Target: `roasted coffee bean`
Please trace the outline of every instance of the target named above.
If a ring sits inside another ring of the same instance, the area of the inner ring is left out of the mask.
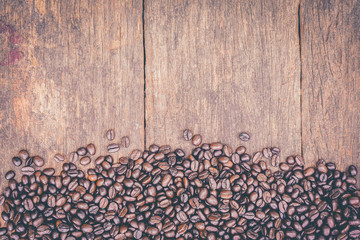
[[[241,132],[239,135],[239,139],[242,141],[245,141],[246,142],[250,140],[250,135],[249,134],[245,132]]]
[[[38,156],[34,156],[36,157],[33,157],[33,163],[36,165],[34,166],[41,167],[43,166],[45,162],[44,159]]]
[[[186,128],[183,132],[183,136],[186,141],[188,141],[192,140],[193,136],[193,134],[191,130],[187,129]]]
[[[18,167],[22,165],[22,159],[18,157],[13,157],[12,160],[12,164],[13,162],[14,166]]]
[[[11,170],[9,171],[5,174],[5,179],[10,180],[14,178],[15,176],[15,172]]]
[[[130,140],[128,136],[125,136],[121,138],[121,146],[125,148],[128,148],[130,145]]]
[[[91,155],[95,155],[96,151],[96,148],[94,144],[90,143],[91,144],[88,144],[86,148],[87,152]]]
[[[118,144],[110,144],[107,146],[107,150],[109,153],[113,153],[116,152],[120,150],[120,145]]]
[[[351,166],[346,174],[338,170],[334,164],[320,160],[315,167],[303,169],[304,161],[298,156],[287,158],[286,163],[280,163],[280,170],[273,173],[262,158],[269,158],[273,167],[279,166],[279,148],[266,148],[254,154],[252,164],[245,147],[239,147],[233,152],[229,145],[218,142],[203,144],[201,138],[196,135],[189,138],[196,146],[187,157],[182,149],[171,150],[169,145],[158,146],[153,144],[145,151],[135,150],[127,157],[121,156],[117,163],[111,155],[95,157],[95,168],[87,169],[87,175],[74,164],[81,154],[80,165],[88,165],[92,160],[85,154],[94,155],[96,152],[92,143],[71,153],[69,159],[70,163],[64,163],[62,158],[62,171],[56,176],[54,167],[36,171],[32,166],[22,167],[23,175],[19,183],[14,180],[15,172],[9,171],[4,177],[10,181],[0,197],[2,209],[1,217],[6,223],[6,228],[0,228],[0,238],[20,239],[24,238],[35,239],[173,239],[313,239],[333,239],[358,238],[360,234],[356,229],[360,222],[358,215],[360,195],[356,185],[356,168]],[[35,157],[26,156],[27,165],[31,165],[37,161]]]
[[[90,157],[86,156],[82,157],[80,160],[80,164],[85,166],[89,164],[90,164],[91,160]]]
[[[115,136],[115,132],[114,129],[110,129],[108,130],[107,130],[106,134],[106,138],[110,141],[114,140]]]
[[[273,155],[271,158],[271,166],[276,167],[279,165],[280,159],[279,155]]]
[[[66,158],[62,155],[58,153],[56,155],[55,153],[54,160],[57,162],[63,162],[65,159]]]
[[[21,173],[24,175],[30,176],[30,175],[34,174],[35,171],[33,167],[27,166],[28,167],[24,167],[21,169]]]
[[[197,134],[193,136],[192,139],[192,144],[196,146],[198,146],[202,143],[202,139],[201,135]]]
[[[78,161],[79,157],[80,156],[76,153],[78,152],[71,152],[69,156],[69,162],[74,163]]]

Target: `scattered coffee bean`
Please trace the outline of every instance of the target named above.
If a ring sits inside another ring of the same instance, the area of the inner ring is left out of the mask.
[[[21,170],[22,174],[28,176],[32,175],[32,173],[33,175],[35,171],[33,167],[27,166],[25,168],[24,166]]]
[[[106,138],[110,141],[114,140],[115,136],[115,132],[114,129],[110,129],[108,130],[107,130],[106,134]]]
[[[183,136],[186,141],[191,141],[193,137],[193,134],[191,130],[187,129],[185,129],[183,133]]]
[[[18,157],[14,157],[13,156],[12,161],[14,165],[14,166],[18,167],[22,165],[22,159]]]
[[[45,161],[44,160],[44,159],[38,156],[34,156],[36,157],[33,157],[33,164],[34,162],[35,166],[40,167],[44,166]]]
[[[71,152],[69,155],[69,162],[74,163],[76,163],[78,161],[79,157],[80,156],[76,153],[78,152]]]
[[[201,135],[197,134],[193,136],[192,139],[192,144],[196,146],[198,146],[202,143],[202,139]]]
[[[120,147],[120,145],[118,144],[112,143],[114,144],[110,144],[107,146],[107,150],[109,153],[113,153],[119,151]]]
[[[239,139],[242,141],[245,141],[246,142],[250,140],[250,135],[249,134],[245,132],[241,132],[239,135]]]
[[[60,162],[59,163],[64,161],[65,159],[66,158],[62,155],[58,153],[56,155],[55,153],[54,159],[56,162]]]
[[[14,178],[15,176],[15,172],[11,170],[9,171],[5,174],[5,179],[10,180]]]
[[[96,148],[94,144],[90,143],[91,144],[88,144],[86,148],[88,153],[91,155],[95,155],[96,151]]]
[[[121,146],[125,148],[128,148],[130,145],[130,140],[128,136],[125,136],[121,138]]]

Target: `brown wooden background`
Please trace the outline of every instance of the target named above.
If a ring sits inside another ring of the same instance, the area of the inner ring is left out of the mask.
[[[49,0],[0,0],[0,58],[0,125],[0,186],[5,187],[4,173],[12,168],[11,159],[22,147],[47,159],[47,166],[61,167],[53,161],[53,155],[58,152],[66,154],[91,141],[98,146],[98,152],[104,153],[106,143],[104,133],[109,128],[116,128],[117,142],[121,136],[128,135],[131,139],[130,149],[121,150],[120,154],[128,154],[132,148],[142,149],[152,143],[165,144],[190,149],[190,144],[182,140],[182,130],[187,127],[203,135],[205,141],[224,141],[235,147],[243,143],[237,137],[242,130],[252,133],[252,140],[245,144],[251,153],[266,146],[280,146],[282,159],[291,154],[302,153],[308,165],[321,158],[336,162],[342,170],[351,163],[359,167],[360,151],[360,1],[356,0],[285,0],[253,1],[191,0],[185,1],[137,0],[71,1]]]

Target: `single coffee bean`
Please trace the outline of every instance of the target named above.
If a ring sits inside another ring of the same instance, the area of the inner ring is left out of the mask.
[[[81,147],[76,150],[78,151],[76,151],[79,156],[85,156],[87,153],[87,149],[85,147]]]
[[[130,140],[128,136],[125,136],[121,138],[121,146],[125,148],[128,148],[130,145]]]
[[[5,179],[10,180],[14,178],[15,176],[15,172],[11,170],[9,171],[5,174]]]
[[[239,135],[239,139],[242,141],[245,141],[246,142],[250,140],[250,135],[249,134],[245,132],[241,132]]]
[[[185,140],[185,141],[189,141],[192,140],[193,136],[193,134],[191,130],[187,129],[186,128],[183,132],[183,136]]]
[[[80,160],[80,164],[85,166],[86,165],[90,164],[91,160],[90,157],[86,156],[82,157]]]
[[[107,146],[107,150],[109,153],[113,153],[119,151],[120,147],[120,145],[118,144],[110,144]]]
[[[202,143],[202,139],[201,135],[197,134],[193,136],[192,139],[192,144],[196,146],[198,146]]]
[[[115,136],[115,132],[114,129],[110,129],[108,130],[107,130],[106,134],[106,138],[110,141],[114,140]]]
[[[55,153],[54,160],[57,162],[63,162],[65,159],[66,158],[62,155],[58,153],[56,155]]]
[[[41,167],[45,164],[43,163],[45,163],[43,158],[39,157],[40,156],[37,156],[33,157],[33,163],[36,165],[34,166]]]
[[[96,148],[94,144],[90,143],[91,144],[88,144],[86,148],[87,152],[91,155],[95,155],[96,151]]]
[[[28,167],[24,167],[21,169],[21,173],[24,175],[28,175],[27,176],[33,175],[35,171],[33,167],[27,166]]]
[[[29,159],[29,155],[28,151],[23,149],[24,150],[20,150],[18,154],[18,155],[24,162],[28,157]]]
[[[27,158],[27,160],[25,162],[25,166],[32,166],[34,162],[33,161],[33,157],[31,157]]]
[[[260,152],[256,152],[253,157],[253,163],[255,164],[259,163],[259,162],[263,156],[262,152],[258,151]]]
[[[304,166],[305,163],[302,157],[298,155],[296,157],[295,155],[295,160],[296,164],[300,166]]]
[[[74,163],[78,161],[79,157],[80,156],[76,153],[78,152],[71,152],[69,155],[69,162]]]
[[[353,177],[357,175],[357,169],[354,165],[350,165],[352,166],[349,166],[348,171],[350,176],[354,176]]]
[[[13,162],[14,166],[18,167],[22,165],[22,159],[18,157],[13,157],[12,160],[12,164]]]
[[[272,157],[272,153],[270,148],[264,148],[262,152],[264,157],[268,159],[270,159]]]
[[[273,155],[271,158],[271,166],[276,167],[279,165],[280,159],[279,155]]]

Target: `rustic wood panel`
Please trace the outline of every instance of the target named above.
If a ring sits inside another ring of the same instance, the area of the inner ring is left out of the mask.
[[[282,156],[301,152],[300,85],[300,59],[298,29],[298,1],[183,1],[145,1],[145,5],[146,93],[146,143],[170,144],[190,149],[190,144],[182,140],[182,129],[189,128],[203,135],[204,141],[222,141],[230,143],[232,147],[242,144],[238,138],[239,131],[249,131],[253,139],[244,145],[252,152],[266,146],[278,146],[282,148]]]
[[[1,160],[0,179],[4,179],[4,173],[12,168],[11,159],[21,148],[27,148],[33,154],[39,154],[48,160],[47,166],[61,167],[52,158],[57,151],[66,154],[87,143],[92,142],[98,146],[98,152],[104,154],[107,142],[104,137],[107,128],[115,128],[117,136],[115,141],[119,141],[121,136],[128,135],[131,139],[130,148],[120,152],[126,155],[131,148],[143,148],[144,138],[144,68],[142,20],[142,1],[93,0],[89,1],[32,0],[26,1],[0,0],[0,18],[4,29],[13,29],[2,31],[1,35],[0,78],[0,144]],[[10,39],[11,31],[17,36],[15,42]],[[8,53],[14,49],[16,57]],[[6,181],[1,181],[0,187],[4,187]]]
[[[360,1],[309,1],[302,1],[301,8],[301,35],[303,107],[303,145],[304,155],[307,160],[313,162],[320,158],[336,162],[342,170],[351,164],[355,164],[359,168],[360,148],[360,86],[359,82],[360,76]]]

